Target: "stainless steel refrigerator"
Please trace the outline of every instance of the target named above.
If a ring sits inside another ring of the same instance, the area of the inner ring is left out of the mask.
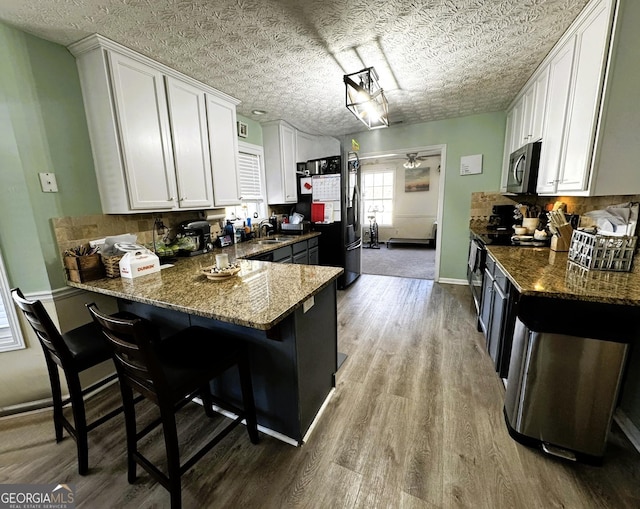
[[[361,178],[359,161],[356,154],[350,152],[345,161],[340,155],[299,163],[298,188],[298,201],[295,210],[312,221],[312,229],[322,234],[319,238],[319,254],[320,265],[344,267],[344,272],[338,280],[338,289],[345,289],[361,275],[361,255],[362,237],[361,214]],[[321,217],[317,217],[320,204],[324,213],[320,212]]]

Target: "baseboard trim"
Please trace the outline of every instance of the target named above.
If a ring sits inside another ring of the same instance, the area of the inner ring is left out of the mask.
[[[300,445],[297,441],[283,434],[270,429],[260,425],[257,426],[259,431],[265,434],[283,442],[296,447]],[[212,408],[216,412],[228,418],[232,419],[236,419],[239,415],[233,413],[218,406],[213,403]],[[192,401],[202,406],[204,401],[199,397],[194,397]],[[241,423],[246,426],[246,419],[242,419]]]
[[[18,415],[23,415],[31,413],[41,412],[46,410],[52,408],[53,404],[52,398],[44,398],[46,399],[37,400],[10,406],[0,408],[0,418],[6,418]],[[85,401],[98,394],[103,390],[118,382],[117,378],[90,392],[85,395]],[[70,396],[67,394],[62,394],[62,400],[66,399]],[[103,380],[112,375],[108,375],[101,380]]]
[[[622,409],[617,408],[614,414],[614,419],[625,435],[629,440],[637,451],[640,452],[640,429],[633,423]]]
[[[437,282],[443,284],[464,285],[468,285],[468,281],[466,279],[446,278],[438,278]]]
[[[85,293],[85,290],[66,286],[49,291],[43,290],[35,292],[30,292],[25,294],[25,297],[30,300],[39,300],[44,302],[48,302],[70,298],[80,294]]]

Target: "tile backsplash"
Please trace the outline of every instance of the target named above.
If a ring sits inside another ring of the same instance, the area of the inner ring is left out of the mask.
[[[82,244],[86,244],[91,240],[122,234],[130,233],[138,235],[138,242],[143,244],[152,242],[155,218],[161,218],[165,225],[173,229],[181,222],[186,220],[201,219],[201,214],[197,211],[185,211],[183,212],[169,212],[141,214],[113,215],[97,215],[55,218],[51,219],[60,254],[66,250]]]
[[[556,201],[564,202],[567,206],[567,213],[581,215],[586,212],[605,208],[607,206],[631,201],[636,202],[640,202],[640,195],[616,195],[592,197],[558,196],[504,196],[498,192],[475,192],[471,194],[471,204],[470,219],[476,221],[487,221],[492,212],[493,205],[525,203],[533,205],[537,205],[544,209],[550,209]]]

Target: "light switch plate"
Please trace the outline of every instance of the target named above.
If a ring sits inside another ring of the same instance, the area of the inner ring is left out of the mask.
[[[41,181],[41,187],[43,192],[58,192],[58,188],[56,178],[54,173],[39,173],[40,183]]]

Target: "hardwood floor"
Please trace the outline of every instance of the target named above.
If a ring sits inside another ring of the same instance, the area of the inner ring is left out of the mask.
[[[469,290],[465,287],[437,284],[424,280],[365,275],[349,289],[338,294],[339,350],[349,355],[338,374],[337,389],[307,443],[298,449],[261,434],[261,444],[252,446],[244,428],[237,429],[183,477],[183,503],[185,508],[548,508],[640,508],[640,456],[614,424],[603,467],[595,467],[558,460],[518,444],[508,436],[502,413],[503,389],[484,350],[482,335],[476,331]],[[0,420],[0,483],[75,483],[77,508],[133,508],[168,507],[168,493],[140,470],[136,485],[127,484],[123,424],[121,416],[89,435],[90,474],[81,478],[77,473],[74,441],[68,438],[55,445],[50,411]],[[179,424],[187,451],[209,432],[211,424],[198,405],[190,405],[183,411]],[[120,399],[116,386],[91,401],[102,412]],[[162,458],[161,436],[149,437],[149,449]]]

